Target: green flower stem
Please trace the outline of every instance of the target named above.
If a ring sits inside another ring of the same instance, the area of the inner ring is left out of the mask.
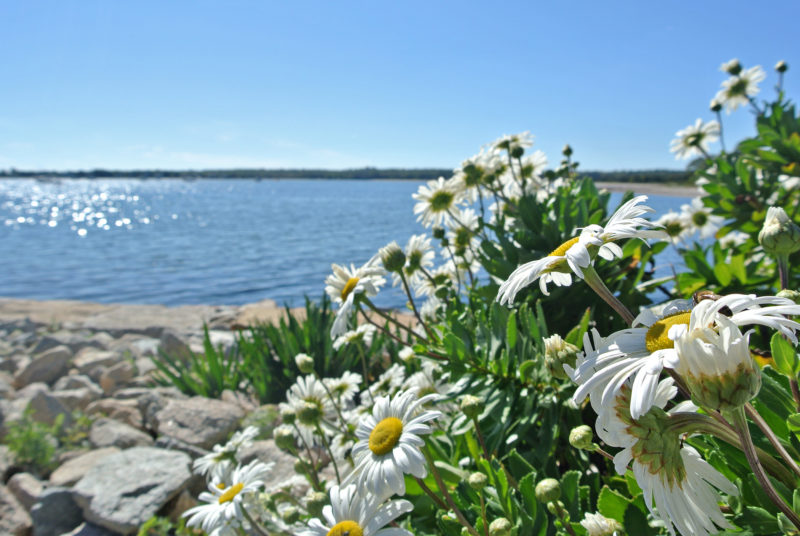
[[[319,481],[318,476],[316,472],[317,468],[309,445],[305,440],[298,427],[296,423],[293,423],[292,425],[297,433],[306,450],[309,457],[309,462],[306,464],[311,466],[311,478],[313,487],[317,491],[324,491]],[[302,459],[298,454],[298,459],[302,461]]]
[[[452,509],[460,523],[462,524],[472,536],[480,536],[476,529],[472,526],[454,502],[436,466],[428,448],[427,444],[422,450],[436,482],[449,508]]]
[[[338,484],[341,484],[341,479],[340,475],[333,451],[332,450],[329,443],[326,438],[324,433],[318,423],[316,426],[317,433],[319,434],[324,446],[330,457],[331,461],[333,465]]]
[[[747,403],[744,408],[747,414],[764,434],[775,449],[794,473],[800,476],[800,467],[781,443],[777,437],[763,418],[751,404]]]
[[[370,309],[378,315],[394,325],[410,334],[411,336],[421,340],[426,341],[426,338],[421,336],[417,333],[392,317],[392,316],[385,313],[375,306],[368,298],[364,297],[363,300]]]
[[[486,515],[486,509],[484,495],[483,490],[481,490],[477,493],[479,493],[481,509],[481,517],[483,522],[484,536],[488,536],[488,523]]]
[[[785,253],[777,255],[777,260],[781,291],[787,289],[789,285],[789,271],[788,254]]]
[[[555,504],[555,508],[562,525],[570,534],[572,536],[576,536],[574,530],[570,524],[567,520],[567,515],[565,511],[556,500],[553,504]]]
[[[438,507],[444,511],[450,510],[449,509],[448,505],[425,484],[423,480],[417,477],[414,477],[415,480],[420,487],[434,502]]]
[[[740,407],[730,411],[731,419],[738,433],[744,452],[749,464],[761,486],[770,499],[785,516],[800,530],[800,518],[782,499],[772,485],[763,468],[760,462],[750,434],[744,408]]]
[[[743,449],[739,436],[735,430],[705,415],[697,413],[677,413],[669,416],[670,423],[668,429],[683,434],[707,433],[739,449]],[[790,471],[764,450],[757,447],[755,449],[758,458],[769,473],[780,480],[790,488],[796,488],[797,480]]]
[[[589,286],[608,304],[621,316],[630,327],[632,325],[634,318],[633,314],[628,310],[626,306],[619,301],[608,288],[591,265],[583,269],[584,279]]]
[[[337,426],[337,429],[341,430],[347,436],[346,424],[347,422],[344,418],[342,414],[337,400],[333,396],[331,392],[321,376],[315,370],[314,375],[319,382],[322,385],[331,401],[340,420],[340,424],[345,426],[345,430]],[[359,345],[360,348],[360,342]]]
[[[723,152],[726,152],[726,150],[723,133],[723,123],[721,113],[721,111],[716,111],[717,120],[719,125],[719,136],[720,142],[722,149]]]
[[[483,451],[484,456],[487,461],[491,461],[491,457],[489,452],[486,446],[484,438],[482,433],[480,429],[477,417],[473,417],[472,420],[476,434],[480,444]]]
[[[259,536],[270,536],[252,517],[242,505],[242,511],[246,519],[247,519],[251,526]]]
[[[409,284],[405,275],[402,269],[397,273],[399,273],[403,286],[405,292],[408,297],[411,307],[419,323],[425,331],[429,338],[431,337],[430,332],[428,327],[423,320],[417,308],[411,293]]]

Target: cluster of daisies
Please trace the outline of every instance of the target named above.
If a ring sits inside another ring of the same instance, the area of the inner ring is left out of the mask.
[[[722,296],[708,294],[689,300],[674,300],[626,318],[631,327],[603,337],[595,329],[585,337],[583,352],[574,364],[563,362],[567,376],[579,386],[573,399],[578,404],[588,397],[597,416],[596,433],[607,445],[621,449],[614,457],[615,470],[622,475],[630,468],[644,494],[645,503],[653,515],[662,520],[673,535],[676,528],[683,535],[709,535],[730,527],[719,508],[720,494],[737,495],[739,490],[683,440],[683,435],[708,418],[709,413],[720,411],[727,415],[741,409],[760,389],[760,373],[749,351],[749,334],[741,332],[743,326],[758,325],[775,330],[797,345],[796,333],[800,326],[792,317],[800,315],[800,307],[790,299],[772,296],[764,297],[737,294]],[[501,286],[497,299],[502,303],[512,303],[520,290],[537,280],[544,294],[548,283],[570,285],[573,276],[585,280],[592,288],[597,282],[588,277],[597,256],[612,259],[620,254],[616,241],[627,238],[663,238],[664,231],[639,216],[653,210],[643,204],[646,198],[640,195],[619,208],[605,227],[590,226],[547,256],[520,266]],[[674,402],[680,387],[693,401]],[[564,345],[551,343],[547,353],[556,354]],[[602,288],[596,289],[603,299],[614,300],[613,296],[603,296]]]

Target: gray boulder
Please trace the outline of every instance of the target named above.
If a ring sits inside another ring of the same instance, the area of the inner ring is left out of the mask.
[[[74,420],[69,409],[57,398],[52,393],[45,391],[38,391],[31,399],[28,406],[32,411],[31,415],[34,420],[50,425],[54,424],[56,418],[60,415],[64,415],[62,425],[66,427],[71,426]]]
[[[22,387],[35,382],[43,382],[49,384],[53,383],[67,372],[68,365],[73,356],[72,350],[65,346],[61,345],[50,349],[31,360],[28,364],[16,373],[14,380],[16,388]]]
[[[62,534],[61,536],[119,536],[119,533],[111,531],[105,528],[88,522],[84,522],[73,530],[67,533]]]
[[[70,490],[62,487],[53,487],[44,491],[40,496],[38,501],[31,510],[31,515],[33,522],[33,536],[58,536],[75,528],[83,522],[82,510],[76,503]]]
[[[53,385],[53,390],[66,390],[86,388],[90,390],[98,396],[96,397],[102,396],[102,389],[92,380],[88,376],[81,374],[69,374],[58,379]]]
[[[104,457],[73,487],[74,498],[83,510],[83,516],[87,521],[125,535],[135,533],[140,525],[155,514],[169,501],[183,490],[192,477],[189,467],[192,459],[186,454],[149,447],[137,447]]]
[[[149,446],[153,444],[153,438],[147,434],[128,425],[109,418],[101,418],[94,422],[89,433],[89,442],[95,448],[112,447],[117,447],[123,449],[136,446]]]
[[[99,367],[109,367],[119,362],[121,359],[120,355],[112,351],[101,350],[93,348],[86,348],[76,354],[73,364],[81,374],[88,374]]]
[[[0,534],[11,536],[27,536],[31,530],[32,522],[30,515],[5,486],[0,485]]]
[[[120,452],[120,449],[116,447],[109,447],[90,451],[79,455],[63,463],[55,470],[51,474],[49,479],[51,484],[58,486],[72,486],[77,482],[95,465],[107,456]]]
[[[156,429],[159,435],[171,436],[201,448],[209,449],[215,444],[223,442],[237,427],[239,422],[244,416],[244,412],[238,405],[230,403],[203,397],[194,397],[184,400],[171,400],[155,415]]]
[[[44,490],[44,484],[38,479],[30,473],[17,473],[10,478],[7,484],[8,489],[26,510],[30,511]]]

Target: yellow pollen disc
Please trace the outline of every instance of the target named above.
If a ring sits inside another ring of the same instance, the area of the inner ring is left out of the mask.
[[[398,442],[403,430],[403,425],[400,419],[393,417],[388,417],[379,422],[372,431],[369,438],[369,447],[371,451],[377,455],[383,455],[391,452]]]
[[[326,536],[363,536],[363,529],[354,521],[347,520],[338,523],[332,527]]]
[[[226,502],[232,501],[237,494],[243,489],[244,485],[243,483],[237,483],[229,488],[229,489],[220,496],[218,501],[220,505]]]
[[[223,490],[227,487],[223,482],[219,482],[221,483],[216,484],[217,489]]]
[[[341,298],[343,302],[352,291],[360,280],[358,277],[351,277],[346,283],[341,292]]]
[[[654,323],[648,330],[645,338],[646,348],[650,353],[660,350],[674,348],[674,342],[668,336],[670,328],[676,325],[685,324],[689,325],[690,316],[691,312],[678,312],[665,317]]]
[[[578,242],[580,237],[575,237],[565,242],[550,253],[548,256],[564,256],[568,249]]]

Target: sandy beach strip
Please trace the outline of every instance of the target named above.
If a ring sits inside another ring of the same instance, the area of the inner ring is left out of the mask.
[[[597,189],[605,189],[612,192],[623,192],[632,191],[636,194],[657,195],[683,197],[689,198],[698,196],[699,192],[697,187],[686,185],[682,185],[658,183],[608,182],[596,182]]]

